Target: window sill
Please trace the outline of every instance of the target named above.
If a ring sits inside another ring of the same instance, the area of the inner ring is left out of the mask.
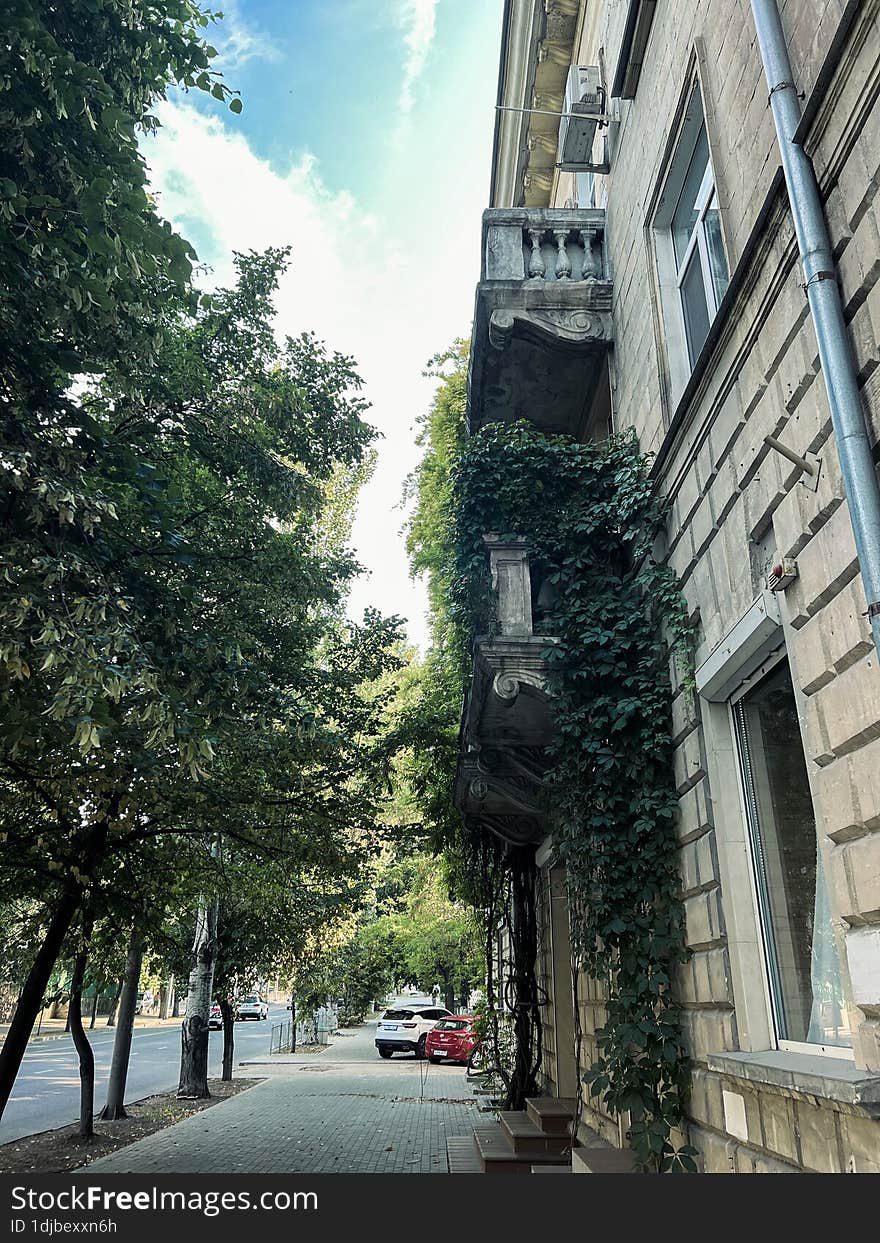
[[[845,1059],[779,1050],[766,1050],[757,1052],[727,1052],[708,1055],[708,1065],[710,1070],[741,1080],[802,1093],[841,1104],[864,1107],[872,1112],[880,1112],[880,1075],[857,1067]]]

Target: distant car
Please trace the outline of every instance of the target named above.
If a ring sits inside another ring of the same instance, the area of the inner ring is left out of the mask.
[[[208,1024],[209,1029],[222,1029],[223,1021],[221,1008],[219,1003],[215,1002],[211,1005]]]
[[[437,1021],[450,1016],[450,1010],[427,1003],[409,1004],[388,1008],[378,1021],[375,1043],[380,1057],[387,1059],[395,1052],[414,1052],[419,1059],[425,1056],[425,1042],[427,1035]]]
[[[474,1029],[475,1017],[471,1015],[454,1015],[439,1021],[427,1034],[425,1046],[425,1054],[430,1062],[435,1063],[446,1061],[467,1064],[469,1056],[480,1040]]]
[[[245,996],[237,1003],[236,1016],[238,1020],[254,1019],[258,1020],[266,1020],[268,1016],[268,1003],[257,994]]]

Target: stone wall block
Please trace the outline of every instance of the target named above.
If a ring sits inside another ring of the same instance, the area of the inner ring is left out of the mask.
[[[700,1156],[699,1162],[702,1172],[712,1174],[729,1174],[734,1172],[736,1145],[734,1141],[725,1139],[711,1131],[693,1124],[690,1128],[691,1143],[699,1150]]]
[[[708,794],[707,781],[703,779],[694,784],[680,797],[678,815],[676,819],[676,833],[680,840],[702,832],[713,825]]]
[[[869,1018],[859,1025],[857,1036],[861,1059],[867,1069],[875,1073],[880,1073],[880,1020]]]
[[[858,563],[848,509],[843,503],[832,514],[827,521],[798,555],[799,577],[786,592],[794,624],[801,624],[845,587],[858,574]]]
[[[727,951],[725,947],[716,948],[696,952],[691,960],[694,980],[695,1000],[701,1004],[732,1005],[727,956]]]
[[[786,1160],[798,1163],[800,1159],[795,1124],[793,1100],[771,1093],[764,1093],[759,1096],[762,1124],[766,1146],[770,1151]]]
[[[724,1131],[724,1117],[721,1082],[717,1076],[696,1066],[692,1072],[688,1111],[688,1116],[698,1122],[704,1123],[719,1131]]]
[[[794,1105],[801,1152],[802,1163],[807,1169],[821,1173],[844,1173],[836,1129],[836,1114],[831,1110],[814,1106],[804,1101],[796,1101]]]
[[[845,1171],[851,1173],[869,1173],[880,1174],[880,1119],[868,1118],[856,1115],[841,1116],[841,1139],[844,1167]]]
[[[876,282],[880,268],[880,233],[873,213],[865,212],[854,230],[852,239],[843,251],[838,260],[838,268],[845,313],[852,310],[852,303],[861,304],[869,288]]]
[[[733,1011],[728,1008],[711,1009],[707,1008],[683,1008],[680,1013],[681,1028],[688,1054],[696,1060],[705,1061],[709,1054],[732,1049],[736,1044],[735,1021]]]
[[[869,831],[880,829],[880,740],[875,739],[815,774],[820,828],[835,841],[841,842]]]
[[[833,756],[841,756],[852,752],[865,743],[880,737],[880,714],[877,707],[880,702],[880,673],[873,647],[868,653],[844,670],[834,681],[816,691],[807,702],[812,706],[815,702],[828,747]]]
[[[708,891],[700,892],[684,900],[687,932],[687,944],[692,947],[711,944],[719,941],[724,936],[724,926],[721,911],[719,888]]]
[[[686,736],[680,745],[675,749],[674,758],[674,768],[677,793],[681,794],[691,787],[695,782],[704,776],[703,762],[699,735],[700,731],[696,730]]]
[[[691,893],[714,886],[718,883],[718,870],[714,847],[713,834],[709,832],[685,844],[680,851],[680,868],[684,893]]]
[[[844,890],[849,899],[845,907],[839,908],[839,914],[851,924],[867,922],[880,923],[880,833],[869,833],[864,836],[841,844],[833,852],[832,865],[844,874],[845,882],[837,891]],[[880,1004],[880,993],[877,1000]]]

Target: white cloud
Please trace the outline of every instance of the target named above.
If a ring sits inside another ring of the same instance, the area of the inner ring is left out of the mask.
[[[437,0],[403,0],[397,16],[398,25],[404,32],[403,40],[406,51],[402,82],[397,105],[405,116],[409,114],[414,104],[414,88],[424,69],[435,36]]]
[[[209,42],[213,41],[219,51],[214,66],[226,75],[253,60],[275,61],[280,59],[280,51],[267,35],[248,24],[241,15],[237,0],[224,0],[222,21],[210,28]]]
[[[197,244],[201,258],[213,266],[213,284],[228,281],[232,271],[231,252],[291,244],[291,267],[282,282],[277,301],[279,330],[291,334],[311,328],[333,348],[355,357],[372,407],[368,417],[382,433],[376,475],[364,492],[354,530],[355,548],[371,575],[354,586],[351,608],[354,615],[369,604],[410,618],[410,638],[424,646],[425,589],[409,580],[399,508],[403,479],[418,459],[412,430],[416,418],[429,404],[434,385],[421,374],[427,359],[468,327],[475,271],[459,262],[461,254],[473,251],[479,216],[467,214],[461,234],[441,215],[445,228],[399,203],[388,221],[373,216],[351,193],[327,188],[315,155],[303,154],[284,172],[257,157],[241,133],[183,101],[160,106],[161,132],[145,149],[160,210]]]

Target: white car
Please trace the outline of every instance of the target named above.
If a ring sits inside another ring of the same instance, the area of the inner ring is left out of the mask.
[[[238,1020],[254,1019],[258,1020],[266,1020],[268,1016],[268,1003],[255,994],[244,997],[237,1003],[236,1016]]]
[[[380,1057],[387,1059],[395,1052],[414,1052],[417,1058],[423,1058],[427,1033],[439,1019],[447,1017],[452,1013],[447,1009],[426,1001],[426,1003],[400,1003],[386,1010],[378,1022],[375,1043]]]

